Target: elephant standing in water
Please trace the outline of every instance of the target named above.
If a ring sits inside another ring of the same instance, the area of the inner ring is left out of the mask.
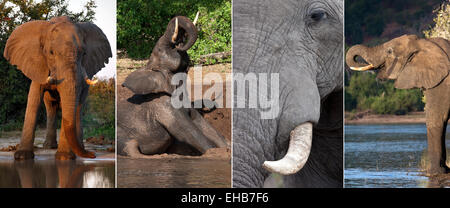
[[[233,3],[233,72],[235,81],[240,74],[264,73],[272,77],[278,74],[279,80],[278,104],[279,110],[272,119],[261,119],[261,115],[268,110],[261,105],[256,108],[251,108],[246,105],[253,101],[246,100],[245,108],[234,107],[233,112],[233,187],[262,187],[270,172],[283,174],[284,187],[343,187],[343,118],[342,99],[343,77],[343,0],[300,1],[294,0],[279,1],[261,0],[250,1],[236,0]],[[246,84],[243,88],[249,96],[257,93],[259,100],[266,99],[260,89],[256,90]],[[239,103],[243,98],[238,96],[240,87],[235,87],[235,102]],[[266,87],[270,89],[276,87],[270,82]]]
[[[132,73],[127,77],[122,85],[135,93],[131,98],[118,100],[117,127],[118,154],[134,157],[141,157],[148,155],[164,153],[176,142],[189,145],[201,153],[205,153],[207,149],[215,147],[226,147],[227,144],[223,136],[218,133],[194,108],[174,108],[171,103],[171,96],[176,87],[170,84],[175,73],[188,73],[189,56],[186,51],[195,43],[198,34],[195,25],[196,19],[193,23],[186,17],[178,16],[171,19],[164,34],[155,45],[148,63],[145,67]],[[181,85],[180,87],[186,87],[186,85]],[[185,79],[181,82],[186,83]]]
[[[28,22],[15,29],[7,41],[4,52],[4,56],[12,65],[16,65],[25,75],[32,80],[28,96],[25,118],[20,145],[14,156],[16,160],[30,159],[34,158],[33,148],[34,134],[39,107],[44,99],[47,111],[48,133],[45,147],[56,147],[56,112],[58,106],[62,109],[62,120],[60,138],[55,158],[60,160],[75,159],[74,153],[79,157],[95,158],[95,154],[85,150],[82,143],[81,108],[88,94],[89,85],[96,81],[90,80],[104,65],[112,55],[110,45],[104,33],[95,25],[91,23],[74,23],[67,17],[56,17],[48,21],[37,20]]]
[[[394,86],[400,89],[422,88],[426,99],[426,104],[425,108],[428,143],[428,156],[430,164],[427,168],[427,174],[432,175],[442,173],[448,173],[450,169],[446,164],[446,151],[445,142],[446,128],[448,123],[450,107],[450,80],[448,77],[450,69],[450,42],[442,38],[437,38],[421,39],[414,35],[405,35],[391,40],[383,44],[373,47],[368,47],[361,45],[355,45],[349,49],[346,55],[346,64],[353,70],[360,71],[373,70],[377,71],[377,78],[382,79],[389,79],[396,80]],[[365,61],[358,62],[360,56]]]

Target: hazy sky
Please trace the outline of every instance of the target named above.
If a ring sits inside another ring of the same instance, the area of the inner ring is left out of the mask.
[[[116,71],[116,0],[95,0],[97,7],[95,10],[95,18],[94,23],[104,32],[108,39],[111,46],[113,57],[109,59],[109,63],[96,75],[99,79],[115,77]],[[88,0],[69,0],[69,10],[76,12],[80,12]]]

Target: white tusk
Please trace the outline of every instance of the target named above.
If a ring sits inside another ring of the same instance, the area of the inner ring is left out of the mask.
[[[290,138],[289,147],[287,153],[281,160],[275,161],[264,161],[263,167],[267,170],[271,172],[278,173],[284,175],[289,175],[297,173],[305,165],[310,153],[312,142],[312,132],[313,126],[311,122],[306,122],[296,127],[290,134]]]
[[[175,43],[178,33],[178,19],[176,18],[175,22],[175,26],[174,33],[172,37],[172,42]]]
[[[350,67],[351,70],[360,71],[364,71],[369,70],[375,67],[371,64],[368,65],[364,67]]]
[[[198,11],[195,18],[193,22],[194,27],[195,26],[198,20],[199,15],[199,11]]]
[[[88,85],[94,85],[99,81],[97,79],[93,80],[86,78],[85,80]]]

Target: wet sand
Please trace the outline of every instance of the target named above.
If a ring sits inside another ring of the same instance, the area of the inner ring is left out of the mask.
[[[421,124],[426,122],[425,113],[426,112],[413,112],[409,114],[405,115],[380,115],[361,112],[359,113],[352,113],[346,112],[345,115],[345,124]]]

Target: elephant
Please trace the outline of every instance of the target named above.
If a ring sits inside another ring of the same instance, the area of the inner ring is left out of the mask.
[[[450,42],[442,38],[431,38],[425,39],[419,38],[415,35],[404,35],[373,47],[367,47],[363,45],[356,45],[351,47],[346,54],[346,63],[352,70],[359,71],[364,71],[371,70],[377,72],[377,78],[383,80],[388,79],[395,80],[394,87],[400,89],[405,89],[418,88],[422,89],[426,98],[426,103],[425,108],[427,132],[429,165],[426,171],[428,175],[432,175],[449,172],[449,167],[446,166],[446,155],[445,142],[446,128],[448,123],[450,106],[450,80],[448,76],[450,69]],[[360,57],[365,60],[357,59]]]
[[[134,157],[144,157],[148,155],[165,153],[175,143],[186,144],[200,153],[205,153],[208,149],[216,147],[228,147],[224,137],[213,128],[200,114],[195,108],[174,108],[171,103],[171,97],[177,87],[187,87],[182,84],[175,86],[171,85],[172,77],[177,73],[188,73],[189,57],[186,52],[196,41],[198,34],[195,24],[198,17],[198,13],[193,23],[185,16],[177,16],[171,19],[164,34],[160,38],[153,49],[148,62],[144,68],[135,71],[128,75],[122,85],[134,93],[130,98],[118,98],[117,125],[117,154]],[[181,81],[186,84],[186,78]]]
[[[61,160],[71,160],[77,157],[95,158],[95,153],[85,150],[82,140],[81,111],[88,94],[89,84],[95,83],[91,78],[108,63],[108,59],[112,56],[111,48],[107,38],[100,28],[90,22],[73,22],[68,16],[53,17],[50,21],[36,20],[25,23],[15,29],[7,40],[3,55],[12,65],[16,65],[19,70],[32,81],[28,95],[25,117],[20,144],[14,155],[15,160],[34,159],[33,151],[34,135],[38,111],[43,100],[47,111],[48,134],[44,146],[51,147],[57,146],[56,159]],[[56,144],[56,111],[59,106],[62,112],[61,127],[59,145]]]
[[[273,111],[273,117],[265,118],[261,115],[268,111],[263,104],[250,108],[251,101],[239,94],[239,84],[234,85],[233,132],[233,187],[263,187],[264,183],[271,173],[281,174],[284,187],[343,187],[343,121],[342,100],[343,78],[343,0],[300,1],[294,0],[280,1],[258,0],[253,1],[235,0],[233,4],[233,76],[236,84],[238,75],[260,74],[257,82],[262,82],[262,75],[278,77],[278,81],[258,85],[279,90],[270,96],[275,98],[279,111]],[[249,96],[256,94],[259,100],[268,98],[267,90],[257,89],[249,84],[242,87]],[[238,107],[239,103],[245,101],[245,105]]]

